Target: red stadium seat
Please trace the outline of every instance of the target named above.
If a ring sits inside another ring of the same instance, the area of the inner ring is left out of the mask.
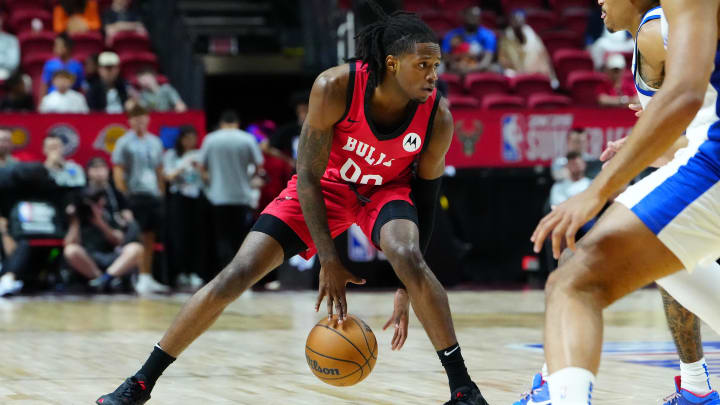
[[[456,94],[460,95],[464,93],[464,89],[461,78],[459,75],[451,73],[444,73],[439,76],[440,80],[448,84],[448,94]]]
[[[502,75],[494,73],[470,73],[465,78],[465,87],[467,92],[471,95],[477,98],[482,102],[484,97],[493,94],[503,94],[508,93],[510,87],[508,78]]]
[[[103,39],[101,33],[96,31],[91,31],[89,32],[72,35],[72,39],[74,43],[73,52],[73,57],[83,62],[87,56],[93,54],[98,54],[104,50]]]
[[[44,66],[46,62],[54,57],[54,54],[50,53],[35,53],[23,57],[22,63],[22,67],[23,71],[31,77],[34,81],[41,76]]]
[[[502,0],[502,8],[506,13],[516,9],[522,9],[526,10],[533,9],[542,9],[544,5],[544,0]]]
[[[587,106],[596,106],[598,102],[598,86],[603,83],[609,81],[608,77],[603,73],[592,71],[574,71],[569,74],[568,79],[568,86],[575,104]]]
[[[582,49],[583,40],[582,37],[578,37],[573,31],[565,30],[560,30],[556,31],[551,31],[542,33],[541,38],[550,55],[553,56],[556,51],[560,49]]]
[[[498,17],[496,13],[492,11],[483,10],[481,16],[481,25],[489,29],[496,29],[498,26]]]
[[[467,8],[480,5],[480,1],[476,0],[437,0],[438,6],[443,10],[450,12],[457,13],[462,11]]]
[[[566,96],[555,94],[543,94],[539,93],[530,95],[527,99],[527,107],[531,109],[550,109],[565,108],[570,106],[572,99]]]
[[[563,24],[564,28],[574,32],[574,33],[584,39],[586,33],[590,14],[588,9],[579,9],[575,8],[571,9],[563,10],[562,15]]]
[[[25,32],[18,35],[18,38],[23,56],[23,57],[27,57],[28,55],[40,53],[52,53],[56,34],[51,31],[45,31],[36,33],[31,31]]]
[[[132,77],[140,70],[146,67],[153,67],[156,71],[158,67],[157,58],[153,53],[147,52],[129,52],[131,53],[120,54],[121,66],[123,77]]]
[[[524,98],[517,96],[505,94],[493,94],[485,97],[482,102],[482,109],[511,109],[524,108],[525,106]]]
[[[48,9],[48,4],[46,0],[5,0],[5,5],[8,10],[13,13],[19,10],[32,9]]]
[[[51,16],[48,11],[41,9],[20,9],[14,12],[13,12],[9,19],[9,26],[18,34],[32,30],[32,21],[36,18],[42,21],[44,29],[52,29],[51,20]]]
[[[561,86],[566,86],[569,73],[575,71],[592,71],[594,68],[593,60],[588,52],[583,50],[567,49],[559,50],[553,55],[553,60],[556,72]]]
[[[470,96],[456,95],[449,95],[448,99],[451,108],[455,109],[460,108],[477,108],[480,104],[476,98]]]
[[[457,27],[455,24],[455,22],[448,18],[447,14],[440,12],[434,12],[432,13],[427,13],[423,14],[422,18],[425,23],[429,26],[441,37],[445,35],[449,31]]]
[[[535,9],[531,9],[526,11],[526,23],[532,27],[537,33],[541,33],[553,29],[557,25],[558,21],[556,14],[552,12],[547,10]]]
[[[516,76],[512,79],[512,86],[515,94],[524,97],[528,97],[529,95],[541,93],[552,93],[550,78],[542,74],[524,74]]]
[[[429,10],[433,10],[437,8],[437,4],[435,0],[404,0],[404,9],[409,11],[421,13]]]
[[[121,31],[114,36],[112,40],[112,46],[115,52],[119,54],[124,53],[133,52],[150,51],[150,42],[148,37],[149,36],[130,31]]]
[[[571,8],[588,8],[597,3],[596,1],[588,0],[550,0],[550,4],[552,8],[559,11],[564,10]]]

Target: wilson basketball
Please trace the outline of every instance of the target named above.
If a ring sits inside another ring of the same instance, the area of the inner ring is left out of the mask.
[[[348,319],[342,325],[338,324],[336,315],[330,323],[326,317],[316,324],[310,332],[306,342],[306,357],[308,365],[315,376],[327,384],[338,386],[350,386],[358,383],[367,377],[371,372],[377,359],[378,348],[376,338],[370,327],[360,319],[352,315],[348,315]]]

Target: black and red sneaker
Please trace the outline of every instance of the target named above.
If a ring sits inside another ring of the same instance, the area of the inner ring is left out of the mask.
[[[112,393],[101,396],[95,403],[99,405],[141,405],[146,403],[150,398],[151,387],[146,384],[144,376],[140,375],[136,375],[127,379]]]
[[[474,382],[469,386],[464,386],[459,388],[452,392],[450,401],[446,402],[445,405],[488,405],[487,401],[483,397],[479,389]]]

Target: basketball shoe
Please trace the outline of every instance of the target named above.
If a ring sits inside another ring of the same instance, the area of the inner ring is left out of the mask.
[[[443,405],[489,405],[483,397],[479,389],[474,382],[471,386],[464,386],[457,389],[452,393],[450,401],[447,402]]]
[[[712,391],[704,396],[700,396],[681,388],[681,377],[676,375],[675,380],[676,392],[662,400],[664,405],[720,405],[720,397],[716,391]]]
[[[127,379],[112,393],[101,396],[95,403],[99,405],[141,405],[146,403],[150,398],[150,387],[147,386],[142,375],[136,375]]]
[[[547,382],[542,378],[542,374],[539,373],[534,376],[532,386],[529,392],[524,393],[521,399],[512,405],[551,405],[549,391]]]

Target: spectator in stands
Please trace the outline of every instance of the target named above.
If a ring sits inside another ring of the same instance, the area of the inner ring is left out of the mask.
[[[99,78],[91,82],[86,96],[90,109],[94,111],[101,111],[109,113],[121,113],[125,111],[125,107],[128,100],[128,95],[129,85],[120,75],[120,60],[117,54],[113,52],[104,52],[99,55],[98,62],[99,66],[98,70]]]
[[[105,190],[89,187],[84,190],[80,199],[69,212],[70,220],[70,225],[64,241],[64,256],[68,264],[75,270],[90,280],[90,285],[102,291],[107,290],[113,278],[122,276],[139,267],[143,257],[143,246],[134,239],[128,239],[130,223],[115,215],[108,207]]]
[[[54,73],[52,81],[53,89],[50,93],[44,96],[38,109],[39,113],[88,113],[89,111],[85,98],[80,92],[71,89],[72,84],[75,80],[75,76],[67,70],[59,70]]]
[[[580,153],[586,164],[586,175],[592,179],[597,175],[603,164],[591,155],[587,153],[587,143],[588,135],[585,128],[575,127],[570,130],[566,139],[566,149],[563,155],[554,159],[551,166],[551,170],[553,178],[556,182],[569,178],[569,174],[567,168],[567,161],[566,154],[571,152],[576,153]]]
[[[182,126],[174,148],[170,149],[165,152],[163,165],[165,178],[169,185],[168,205],[170,217],[176,219],[170,223],[169,237],[171,256],[176,261],[171,267],[176,270],[177,278],[177,285],[197,289],[205,283],[198,275],[201,265],[200,261],[201,255],[203,220],[203,203],[202,196],[203,180],[200,168],[200,153],[198,149],[198,140],[197,131],[192,125]]]
[[[20,242],[9,233],[8,219],[0,215],[0,297],[15,294],[21,291],[24,284],[20,277],[30,261],[30,247],[27,241],[21,240]]]
[[[151,111],[167,112],[165,111],[185,112],[187,107],[176,90],[168,83],[161,85],[158,83],[155,71],[151,68],[146,68],[137,73],[137,80],[141,90],[139,98],[140,105]]]
[[[20,46],[17,37],[9,33],[3,31],[3,15],[0,13],[0,80],[5,80],[9,78],[18,67],[20,62]]]
[[[74,44],[71,38],[66,34],[61,34],[56,37],[53,50],[55,57],[46,62],[43,69],[42,76],[42,81],[40,85],[40,94],[45,95],[48,91],[48,87],[51,91],[52,80],[55,72],[59,70],[66,70],[72,73],[75,77],[75,81],[72,87],[75,90],[80,91],[82,83],[84,79],[84,70],[82,64],[76,60],[71,58],[72,49]]]
[[[586,167],[586,163],[581,153],[574,151],[570,151],[565,157],[567,162],[565,168],[569,176],[557,182],[552,186],[550,194],[550,205],[555,206],[559,205],[573,196],[580,193],[589,187],[592,180],[585,175]]]
[[[509,26],[504,30],[503,35],[500,41],[499,62],[505,70],[505,75],[512,76],[519,74],[538,73],[543,74],[554,79],[554,72],[549,55],[541,39],[529,25],[525,21],[525,12],[521,10],[516,10],[511,14]]]
[[[220,129],[208,135],[202,144],[201,159],[203,170],[206,170],[209,183],[205,193],[211,204],[217,250],[217,259],[222,266],[229,263],[249,229],[249,217],[252,213],[253,193],[251,172],[257,173],[264,160],[260,148],[252,135],[239,129],[239,118],[234,111],[229,110],[222,113],[220,121]]]
[[[114,185],[110,181],[110,168],[106,160],[101,157],[94,157],[88,161],[86,168],[87,176],[88,186],[97,189],[104,190],[107,203],[106,208],[116,217],[116,222],[121,223],[125,221],[136,224],[132,213],[126,200],[124,195],[118,191]]]
[[[162,165],[163,144],[157,136],[148,132],[149,114],[147,110],[136,104],[128,112],[129,124],[131,129],[117,141],[112,154],[113,174],[117,188],[128,197],[129,204],[142,232],[141,239],[144,249],[143,262],[140,268],[140,275],[135,290],[142,295],[169,291],[168,287],[156,281],[152,276],[153,255],[156,236],[162,229],[164,221],[164,203],[162,198],[165,189]]]
[[[141,21],[140,14],[129,7],[130,0],[113,0],[111,7],[104,12],[102,19],[104,29],[107,43],[111,46],[113,37],[119,32],[126,31],[133,31],[142,34],[147,34],[145,27]]]
[[[72,35],[82,33],[89,31],[99,31],[101,27],[97,0],[60,0],[53,10],[53,28],[56,33],[65,33]]]
[[[293,121],[281,127],[270,137],[269,144],[261,144],[264,152],[276,157],[284,159],[293,167],[295,167],[295,160],[297,156],[297,149],[300,133],[308,111],[308,106],[309,94],[306,92],[300,92],[292,95],[291,99],[293,107],[295,111],[296,119]]]
[[[79,92],[70,88],[75,80],[75,76],[67,70],[59,70],[54,73],[52,81],[53,86],[53,90],[42,98],[38,111],[41,113],[88,113],[89,111],[85,97]]]
[[[45,156],[45,165],[50,175],[58,186],[65,187],[84,187],[86,184],[86,179],[84,171],[82,167],[73,161],[65,159],[65,147],[63,142],[59,135],[51,133],[44,139],[43,148],[43,152]]]
[[[4,168],[9,167],[17,163],[17,161],[11,154],[13,148],[11,131],[8,128],[0,127],[0,168]]]
[[[634,42],[630,33],[626,31],[620,31],[612,33],[605,29],[604,28],[603,34],[595,43],[589,46],[588,49],[595,65],[595,69],[600,70],[604,65],[611,54],[620,53],[632,53],[634,50]]]
[[[94,81],[100,77],[98,72],[99,68],[99,54],[91,54],[86,57],[83,65],[84,71],[84,81],[82,84],[84,93],[85,91],[86,93],[89,88],[90,83]]]
[[[445,36],[443,40],[442,47],[443,53],[447,54],[451,54],[453,41],[457,41],[456,37],[460,36],[463,42],[469,43],[469,53],[476,59],[477,63],[472,66],[473,71],[486,71],[491,69],[497,50],[497,40],[493,31],[484,27],[480,26],[481,9],[477,6],[466,8],[463,13],[464,26],[450,31]],[[450,70],[460,73],[467,73],[467,71],[457,70],[453,67],[451,56]]]
[[[609,57],[605,66],[605,71],[611,82],[600,84],[597,91],[599,104],[603,106],[620,107],[625,107],[630,103],[638,103],[637,93],[635,87],[634,81],[631,75],[625,75],[626,62],[624,56],[620,54],[612,54]]]
[[[35,111],[35,105],[32,95],[27,91],[27,87],[24,78],[20,72],[16,72],[5,82],[6,96],[0,100],[0,111],[7,112],[30,112]]]

